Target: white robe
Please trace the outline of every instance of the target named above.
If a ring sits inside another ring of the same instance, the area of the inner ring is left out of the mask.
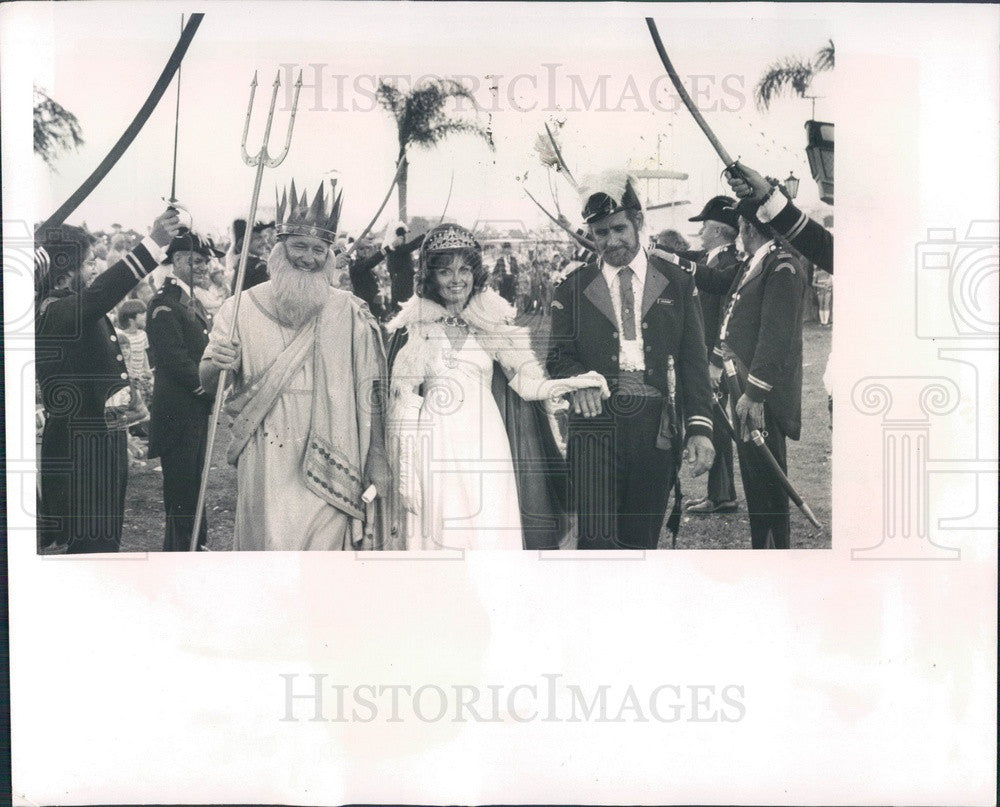
[[[237,467],[237,504],[234,529],[234,550],[337,550],[350,548],[351,519],[307,488],[304,479],[303,464],[311,420],[314,370],[312,361],[305,360],[239,456]],[[241,345],[241,368],[235,379],[238,384],[260,376],[292,341],[298,331],[280,323],[266,307],[270,297],[269,284],[265,283],[243,293],[239,311],[237,337]],[[216,314],[210,340],[225,339],[229,332],[235,298],[229,297]],[[343,305],[342,292],[332,289],[330,305]],[[351,385],[344,384],[343,394],[353,394]]]

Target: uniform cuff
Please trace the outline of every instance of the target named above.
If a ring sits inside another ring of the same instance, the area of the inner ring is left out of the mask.
[[[787,198],[775,187],[769,196],[760,206],[757,212],[757,216],[760,221],[767,223],[774,219],[788,204]]]
[[[147,236],[129,252],[124,255],[122,260],[139,282],[158,267],[166,252]]]
[[[154,241],[151,237],[147,236],[142,239],[140,244],[146,248],[152,258],[160,265],[166,257],[166,250]]]
[[[751,374],[748,377],[746,386],[744,391],[748,398],[755,402],[764,402],[774,387]]]
[[[713,435],[713,426],[711,418],[706,416],[692,416],[687,419],[686,426],[686,433],[688,437],[696,435],[704,436],[711,439]]]

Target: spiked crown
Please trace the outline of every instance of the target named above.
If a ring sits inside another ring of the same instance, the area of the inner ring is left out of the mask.
[[[311,203],[308,202],[307,194],[304,190],[299,198],[293,179],[287,193],[283,190],[281,200],[277,200],[276,188],[276,229],[278,237],[293,235],[303,235],[316,237],[333,244],[336,240],[342,202],[342,192],[337,192],[335,178],[331,183],[329,210],[323,184],[320,184]]]

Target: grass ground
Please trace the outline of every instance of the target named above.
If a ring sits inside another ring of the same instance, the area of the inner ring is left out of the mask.
[[[829,548],[831,544],[829,529],[831,510],[831,436],[826,393],[821,381],[831,347],[831,331],[808,322],[804,328],[803,419],[802,438],[799,442],[789,441],[789,477],[826,529],[817,531],[793,505],[792,510],[792,548]],[[123,551],[158,551],[163,545],[162,477],[158,460],[150,460],[145,467],[133,467],[130,472],[122,547]],[[734,514],[702,516],[684,514],[676,547],[690,549],[749,549],[749,527],[738,468],[736,472],[740,510]],[[222,427],[217,438],[207,499],[207,513],[210,549],[225,550],[230,548],[236,499],[235,469],[226,462],[224,455],[229,433]],[[693,479],[682,470],[682,486],[686,497],[699,498],[705,493],[706,477]],[[547,322],[540,317],[530,321],[540,340],[544,339]],[[666,536],[661,542],[662,549],[671,546]]]

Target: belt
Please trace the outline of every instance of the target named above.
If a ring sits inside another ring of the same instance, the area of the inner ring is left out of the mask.
[[[611,379],[611,389],[613,394],[629,396],[659,398],[663,396],[660,390],[646,383],[644,379],[645,371],[621,371],[617,377]]]

